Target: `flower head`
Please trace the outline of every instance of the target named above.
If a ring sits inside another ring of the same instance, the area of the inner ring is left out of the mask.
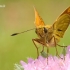
[[[48,65],[47,62],[47,58],[43,57],[44,56],[39,56],[39,58],[37,59],[28,58],[28,62],[27,63],[21,60],[20,62],[22,66],[23,70],[70,70],[70,46],[67,47],[66,55],[64,56],[65,55],[61,55],[61,58],[59,58],[56,56],[48,56]],[[61,59],[62,57],[63,59]],[[64,58],[65,58],[66,59],[64,59]]]

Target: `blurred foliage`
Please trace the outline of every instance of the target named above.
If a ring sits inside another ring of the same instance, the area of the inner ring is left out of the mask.
[[[35,6],[39,13],[43,19],[45,23],[50,24],[48,23],[53,24],[56,19],[66,8],[70,6],[70,0],[0,0],[0,5],[5,5],[4,9],[3,7],[1,8],[0,6],[0,70],[12,70],[14,69],[14,65],[15,63],[19,63],[21,59],[22,60],[27,61],[25,60],[29,57],[36,58],[37,55],[35,46],[34,45],[32,41],[32,39],[37,37],[35,33],[35,30],[30,31],[20,35],[13,37],[10,36],[12,33],[26,31],[24,30],[30,29],[35,27],[34,22],[34,17],[35,19],[33,6]],[[64,38],[62,38],[59,44],[63,45],[64,42],[64,45],[69,45],[70,43],[70,27],[69,27],[66,32],[64,36]],[[55,48],[51,48],[49,49],[50,53],[48,54],[52,55],[55,55],[56,51],[55,53]],[[61,53],[63,48],[58,47],[58,49],[59,55]],[[39,52],[42,48],[41,45],[37,44],[40,48]],[[45,50],[46,52],[46,47]]]

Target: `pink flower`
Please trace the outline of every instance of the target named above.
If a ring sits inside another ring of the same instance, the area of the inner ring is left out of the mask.
[[[64,56],[65,55],[61,55],[61,56],[63,59],[59,58],[56,56],[49,56],[48,59],[48,65],[47,62],[47,58],[45,58],[41,56],[38,57],[40,58],[33,60],[35,59],[29,58],[28,57],[28,62],[27,63],[21,60],[20,62],[23,68],[23,70],[70,70],[70,46],[67,47],[66,55]],[[64,59],[64,58],[65,58],[66,59]]]

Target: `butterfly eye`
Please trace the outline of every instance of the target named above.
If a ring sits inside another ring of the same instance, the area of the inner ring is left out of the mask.
[[[47,30],[44,26],[44,32],[47,33]]]

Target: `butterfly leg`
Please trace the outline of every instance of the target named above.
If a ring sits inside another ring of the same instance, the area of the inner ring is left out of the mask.
[[[49,47],[47,47],[47,65],[48,63],[48,57],[49,51]]]
[[[56,44],[60,47],[68,47],[66,46],[62,46],[58,44]]]
[[[39,51],[37,45],[36,46],[35,41],[38,39],[32,39],[33,42],[37,50],[37,59],[39,56]]]
[[[44,50],[44,45],[43,47],[41,52],[45,51]]]
[[[37,39],[32,39],[33,42],[37,50],[37,59],[39,55],[39,51],[37,45],[34,43],[36,42],[43,45],[43,47],[42,51],[44,51],[44,42],[40,39],[39,39],[35,38]]]
[[[56,56],[60,57],[62,59],[59,55],[58,53],[56,41],[55,37],[53,35],[54,39],[55,46],[56,52]]]
[[[61,46],[61,45],[57,44],[59,47],[64,47],[64,50],[67,46]],[[65,53],[64,53],[64,60],[65,60]],[[66,52],[64,51],[64,52]]]

